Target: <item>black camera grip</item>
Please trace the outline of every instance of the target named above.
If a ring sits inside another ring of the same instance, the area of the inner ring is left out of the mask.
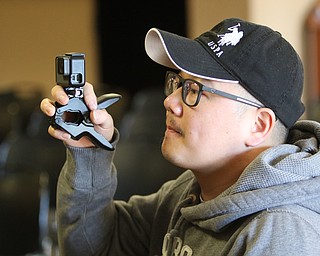
[[[73,139],[78,140],[84,136],[88,136],[93,143],[97,146],[109,150],[114,150],[114,149],[110,142],[104,137],[95,130],[93,125],[89,117],[90,111],[82,98],[71,98],[67,105],[61,105],[56,103],[56,113],[50,120],[51,125],[56,128],[64,130],[70,134]],[[121,95],[112,93],[108,94],[101,95],[97,100],[98,105],[97,108],[100,109],[105,109],[116,102],[121,99]]]

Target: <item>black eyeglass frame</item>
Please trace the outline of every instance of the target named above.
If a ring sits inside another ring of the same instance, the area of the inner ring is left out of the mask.
[[[171,71],[167,71],[166,73],[165,84],[165,95],[168,96],[180,87],[182,87],[182,98],[184,103],[188,106],[193,107],[197,106],[200,100],[203,91],[218,95],[222,97],[226,98],[245,104],[258,108],[262,108],[266,107],[262,105],[236,95],[225,92],[206,86],[199,82],[195,80],[191,79],[185,79],[178,74],[175,74],[177,73]],[[188,104],[186,101],[186,95],[184,92],[184,86],[186,85],[186,81],[190,81],[198,85],[199,87],[199,91],[197,97],[197,98],[194,104]],[[168,93],[167,87],[169,75],[173,75],[179,78],[179,82],[176,88],[170,93]]]

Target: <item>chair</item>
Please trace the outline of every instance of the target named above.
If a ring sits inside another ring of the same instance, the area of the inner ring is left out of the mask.
[[[0,176],[0,255],[6,256],[13,255],[24,255],[28,253],[41,252],[42,248],[41,244],[47,232],[47,225],[49,210],[49,203],[47,185],[47,176],[36,172],[25,172],[1,172],[5,173]]]

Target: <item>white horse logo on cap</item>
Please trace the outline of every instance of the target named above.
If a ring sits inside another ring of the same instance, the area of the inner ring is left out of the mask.
[[[220,38],[222,38],[218,41],[218,45],[221,46],[228,46],[230,45],[235,46],[240,40],[243,36],[243,31],[239,31],[240,24],[239,23],[236,25],[228,28],[228,30],[232,32],[231,33],[227,33],[220,35],[217,36]]]

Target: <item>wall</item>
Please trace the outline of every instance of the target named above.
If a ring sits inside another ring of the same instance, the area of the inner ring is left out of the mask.
[[[316,0],[305,0],[301,1],[297,0],[270,0],[266,1],[262,0],[248,0],[248,5],[249,19],[255,22],[268,25],[274,29],[280,31],[285,38],[292,44],[300,55],[304,58],[304,47],[303,43],[304,35],[304,29],[306,17],[311,8],[314,4]]]
[[[86,53],[87,57],[87,64],[90,68],[87,69],[87,77],[89,81],[97,81],[98,73],[96,57],[94,17],[94,1],[90,0],[70,0],[66,1],[60,0],[49,0],[45,1],[37,0],[26,0],[22,1],[18,0],[0,0],[0,33],[1,37],[0,46],[0,88],[2,89],[17,83],[28,86],[32,85],[41,86],[41,90],[47,95],[53,84],[55,84],[54,63],[55,56],[61,54],[72,51],[81,51]]]
[[[10,85],[14,82],[28,82],[28,86],[39,83],[46,94],[54,83],[54,59],[56,55],[71,51],[84,51],[87,56],[87,80],[94,83],[99,82],[94,16],[95,12],[94,0],[57,0],[53,1],[29,0],[22,1],[18,0],[0,0],[0,32],[1,36],[0,49],[0,89]],[[271,0],[267,1],[263,0],[186,0],[188,8],[188,18],[189,36],[194,37],[203,31],[209,29],[220,20],[227,17],[235,17],[246,18],[252,21],[262,23],[280,31],[292,43],[304,60],[303,29],[305,18],[315,0]]]
[[[213,26],[220,21],[225,18],[232,17],[236,17],[246,19],[248,16],[248,11],[247,0],[223,0],[225,1],[217,0],[186,0],[187,4],[188,12],[187,16],[189,21],[188,24],[189,33],[189,37],[193,38],[197,36],[206,30],[210,30]]]

